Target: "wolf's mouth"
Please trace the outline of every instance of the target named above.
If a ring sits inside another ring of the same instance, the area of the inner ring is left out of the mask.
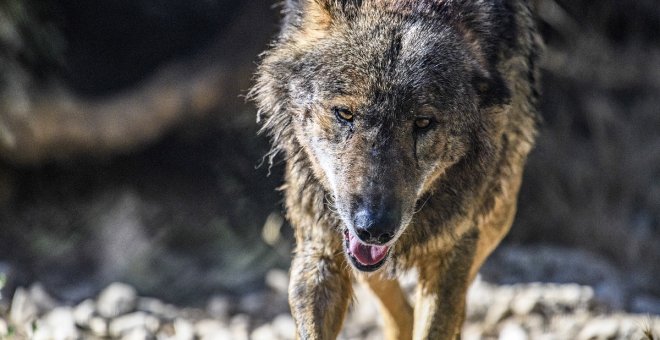
[[[383,246],[364,244],[355,235],[346,228],[343,233],[344,239],[344,245],[345,251],[353,264],[358,270],[368,272],[376,271],[378,269],[385,263],[389,254],[390,246],[381,245]]]

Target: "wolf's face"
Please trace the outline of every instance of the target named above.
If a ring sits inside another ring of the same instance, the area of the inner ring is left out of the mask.
[[[364,3],[361,8],[346,9],[312,8],[310,18],[303,17],[290,29],[280,47],[296,51],[280,57],[276,51],[265,59],[266,70],[283,83],[277,85],[286,99],[279,103],[290,117],[293,134],[312,164],[316,175],[332,198],[333,205],[344,226],[345,251],[354,266],[361,271],[374,271],[381,267],[387,259],[392,245],[406,229],[447,169],[461,160],[470,152],[475,131],[480,130],[480,93],[488,89],[488,78],[480,66],[479,55],[464,34],[435,18],[413,20],[401,14],[384,16],[382,11],[371,11]]]

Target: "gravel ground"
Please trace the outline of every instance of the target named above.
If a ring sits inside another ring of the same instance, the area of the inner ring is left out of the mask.
[[[644,287],[634,269],[624,270],[595,255],[580,250],[545,246],[521,247],[503,245],[490,258],[469,291],[467,317],[462,339],[491,339],[514,340],[536,339],[551,340],[660,339],[660,299]],[[203,306],[176,306],[155,298],[140,296],[135,288],[123,283],[113,283],[86,299],[72,303],[55,299],[41,283],[35,283],[25,288],[21,287],[0,297],[0,339],[31,339],[42,340],[95,339],[156,340],[231,339],[293,339],[295,325],[289,313],[286,297],[288,273],[273,268],[265,277],[265,289],[240,296],[232,295],[212,295]],[[365,288],[357,286],[354,300],[339,339],[382,339],[381,322],[372,296]],[[403,288],[413,296],[415,278],[413,273],[401,278]]]
[[[10,305],[4,307],[0,321],[0,339],[123,339],[127,340],[158,339],[192,340],[197,339],[293,339],[294,323],[288,312],[285,294],[287,275],[284,271],[272,270],[266,277],[269,289],[240,297],[216,296],[209,298],[206,308],[189,308],[171,305],[157,299],[139,296],[133,287],[118,282],[107,287],[96,296],[74,305],[67,305],[53,299],[39,283],[27,288],[17,288]],[[608,307],[597,300],[591,287],[574,284],[543,284],[539,283],[504,285],[489,284],[479,279],[473,284],[468,297],[468,313],[462,339],[505,339],[509,340],[536,339],[579,339],[657,339],[660,334],[660,318],[646,314],[607,313]],[[362,288],[357,288],[355,301],[346,320],[340,339],[382,339],[380,323],[374,302],[369,292]],[[412,292],[409,278],[404,281],[404,287]]]

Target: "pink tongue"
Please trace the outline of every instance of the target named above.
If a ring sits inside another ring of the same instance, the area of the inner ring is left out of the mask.
[[[357,237],[352,234],[352,232],[348,232],[349,236],[349,249],[352,255],[363,265],[367,265],[367,266],[376,264],[383,260],[387,255],[389,247],[387,246],[366,245],[360,242]]]

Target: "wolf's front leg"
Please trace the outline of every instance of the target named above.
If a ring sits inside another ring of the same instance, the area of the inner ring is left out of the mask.
[[[297,246],[291,269],[291,277],[289,287],[289,300],[291,311],[296,323],[298,339],[336,339],[342,325],[352,292],[352,284],[347,262],[340,247],[338,249],[322,242],[312,243],[308,241]]]
[[[469,236],[458,242],[454,249],[445,254],[429,258],[419,270],[419,278],[416,295],[416,301],[414,311],[414,319],[413,340],[427,339],[442,340],[451,340],[460,339],[460,334],[465,317],[466,309],[466,296],[470,279],[470,270],[474,257],[475,239]]]
[[[429,291],[425,292],[418,291],[416,299],[416,304],[414,312],[414,320],[413,340],[420,340],[434,339],[441,340],[455,340],[460,339],[460,332],[465,316],[465,294],[455,293],[450,293],[449,296],[445,296],[444,292],[433,292]]]
[[[385,339],[392,340],[410,340],[412,336],[413,318],[413,310],[408,301],[405,294],[396,279],[387,279],[382,277],[380,273],[379,274],[363,275],[359,276],[360,280],[366,283],[372,292],[376,295],[384,323],[384,327]]]

